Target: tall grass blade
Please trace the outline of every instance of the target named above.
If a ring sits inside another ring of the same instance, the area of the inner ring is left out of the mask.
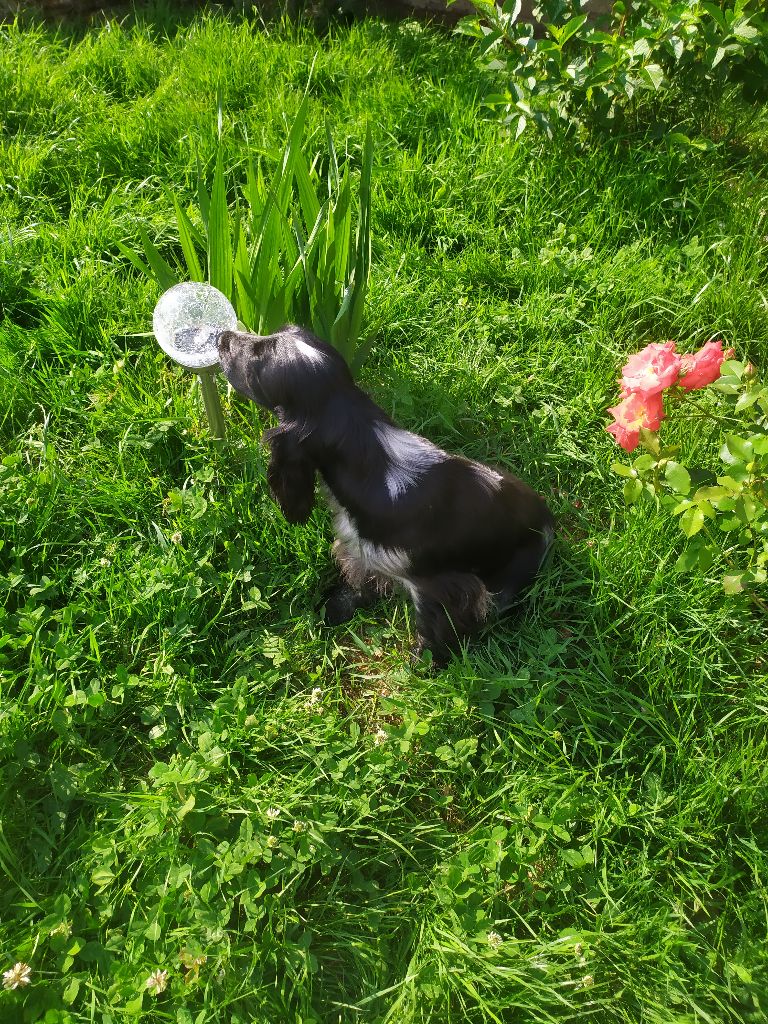
[[[176,215],[180,243],[186,260],[189,279],[200,283],[205,280],[205,274],[202,268],[198,257],[195,236],[200,237],[187,214],[175,196],[172,199]]]
[[[359,220],[356,240],[357,244],[354,272],[355,287],[349,331],[350,345],[354,349],[361,330],[371,262],[371,184],[373,160],[373,144],[370,124],[367,129],[363,153],[359,195]]]
[[[258,332],[263,333],[268,329],[267,312],[270,298],[274,292],[274,283],[279,274],[280,235],[280,214],[273,193],[268,199],[262,220],[262,225],[253,264],[251,277],[255,299],[255,318],[258,322]]]
[[[340,179],[340,173],[337,154],[333,140],[329,121],[326,119],[326,145],[329,158],[328,181],[329,195],[338,188]]]
[[[283,213],[287,213],[292,197],[296,161],[301,152],[301,147],[308,106],[308,97],[305,96],[298,110],[289,134],[280,169],[280,174],[275,189],[277,195],[279,208]]]
[[[205,183],[205,176],[199,155],[196,151],[195,157],[196,163],[196,186],[199,211],[206,235],[209,229],[210,196]]]
[[[246,183],[243,189],[243,193],[249,210],[250,217],[249,228],[252,239],[258,240],[261,236],[269,198],[269,192],[264,181],[262,169],[260,164],[254,166],[253,161],[249,159],[246,170]]]
[[[146,258],[150,268],[162,291],[166,290],[179,282],[180,277],[163,258],[150,239],[144,227],[140,225],[139,233]]]
[[[245,229],[242,218],[238,226],[235,258],[234,263],[235,307],[239,319],[249,330],[253,330],[256,322],[256,306],[252,289],[250,285],[251,275],[251,266]]]
[[[125,256],[138,271],[143,275],[150,278],[154,276],[153,272],[148,264],[141,259],[137,253],[118,240],[116,245],[121,254]]]
[[[308,230],[316,218],[321,204],[313,183],[306,156],[303,152],[298,152],[295,157],[294,172],[304,224]]]
[[[208,238],[209,260],[209,283],[220,290],[228,298],[232,298],[233,258],[223,161],[222,146],[217,149],[215,171],[210,206]]]
[[[334,217],[336,223],[335,234],[336,247],[335,264],[335,278],[337,282],[342,283],[346,280],[350,271],[354,272],[354,263],[350,268],[350,254],[352,250],[352,215],[351,188],[348,170],[345,169],[335,206]]]
[[[342,352],[354,372],[360,368],[370,352],[371,345],[367,344],[362,351],[357,351],[357,344],[362,325],[371,259],[370,209],[373,150],[372,134],[369,125],[363,150],[359,194],[359,214],[353,260],[348,282],[340,308],[332,329],[332,343]]]
[[[329,200],[320,209],[308,238],[304,238],[301,224],[299,218],[294,218],[293,229],[299,252],[308,302],[309,320],[312,330],[322,339],[332,343],[331,333],[332,321],[326,315],[324,306],[322,267],[322,253],[327,240],[327,235],[323,229],[326,224]]]

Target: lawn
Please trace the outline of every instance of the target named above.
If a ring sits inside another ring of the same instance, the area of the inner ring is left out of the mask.
[[[715,139],[714,150],[681,152],[637,127],[620,137],[549,143],[531,134],[514,144],[479,106],[480,85],[468,42],[415,23],[364,22],[317,34],[159,6],[157,16],[86,30],[4,26],[0,31],[0,683],[0,969],[28,963],[30,985],[0,992],[0,1022],[278,1024],[596,1021],[688,1024],[768,1020],[768,626],[746,599],[723,597],[717,564],[705,577],[674,572],[683,537],[652,505],[626,507],[610,465],[620,453],[604,428],[622,362],[644,343],[674,338],[690,350],[718,331],[744,357],[768,365],[768,114],[731,98],[676,100],[685,132]],[[218,90],[229,166],[252,154],[273,169],[305,89],[310,93],[310,144],[322,149],[326,118],[338,149],[356,160],[369,122],[374,133],[373,272],[363,333],[375,343],[360,380],[400,422],[454,451],[511,468],[547,496],[560,525],[553,558],[526,605],[436,674],[409,665],[413,625],[403,600],[393,600],[333,631],[323,628],[316,606],[332,577],[330,517],[320,504],[305,528],[288,525],[268,496],[259,436],[269,419],[224,393],[229,441],[212,446],[193,379],[168,361],[147,334],[158,289],[134,269],[117,243],[137,248],[142,224],[169,259],[179,252],[166,184],[191,204],[197,159],[209,165],[216,144]],[[681,439],[690,455],[715,444],[707,424]],[[168,971],[164,993],[145,985],[156,970]]]

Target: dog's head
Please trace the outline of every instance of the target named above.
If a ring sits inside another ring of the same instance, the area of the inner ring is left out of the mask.
[[[342,356],[331,346],[298,327],[288,326],[272,335],[261,336],[235,331],[224,331],[217,341],[221,370],[235,390],[265,408],[277,414],[280,425],[266,432],[264,438],[271,448],[268,479],[272,492],[291,523],[305,523],[314,505],[314,480],[317,467],[317,450],[324,447],[333,428],[338,432],[342,417],[334,414],[355,390],[351,374]]]
[[[219,336],[218,347],[221,370],[235,390],[271,411],[283,410],[290,415],[297,412],[301,415],[322,409],[332,394],[353,384],[350,372],[342,356],[331,346],[299,327],[288,326],[272,335],[262,336],[227,330]]]

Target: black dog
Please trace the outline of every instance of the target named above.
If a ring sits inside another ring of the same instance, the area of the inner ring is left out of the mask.
[[[218,339],[222,371],[236,390],[276,414],[280,424],[263,435],[272,450],[267,477],[274,496],[290,523],[305,523],[315,503],[315,472],[321,475],[334,516],[337,536],[333,549],[345,581],[333,591],[326,605],[326,621],[338,625],[392,583],[400,584],[410,595],[416,608],[419,653],[428,648],[436,661],[444,661],[460,642],[484,623],[491,612],[509,607],[534,578],[554,536],[553,519],[543,499],[516,477],[441,450],[426,439],[402,429],[355,384],[343,358],[332,347],[299,327],[289,326],[268,337],[227,331]]]

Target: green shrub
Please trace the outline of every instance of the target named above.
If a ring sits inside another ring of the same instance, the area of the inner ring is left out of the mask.
[[[538,39],[531,24],[520,22],[521,0],[506,0],[500,7],[490,0],[475,0],[476,14],[462,19],[456,31],[480,40],[481,65],[505,86],[485,96],[485,103],[498,111],[517,137],[530,125],[536,125],[550,137],[557,128],[577,124],[612,125],[625,109],[643,93],[657,94],[674,82],[684,82],[688,88],[721,85],[731,81],[739,81],[750,99],[768,92],[768,22],[761,4],[750,0],[724,0],[720,4],[686,0],[650,0],[642,3],[616,2],[604,25],[589,20],[579,0],[545,0],[533,12],[547,33]],[[676,141],[685,145],[691,141],[682,135]]]

